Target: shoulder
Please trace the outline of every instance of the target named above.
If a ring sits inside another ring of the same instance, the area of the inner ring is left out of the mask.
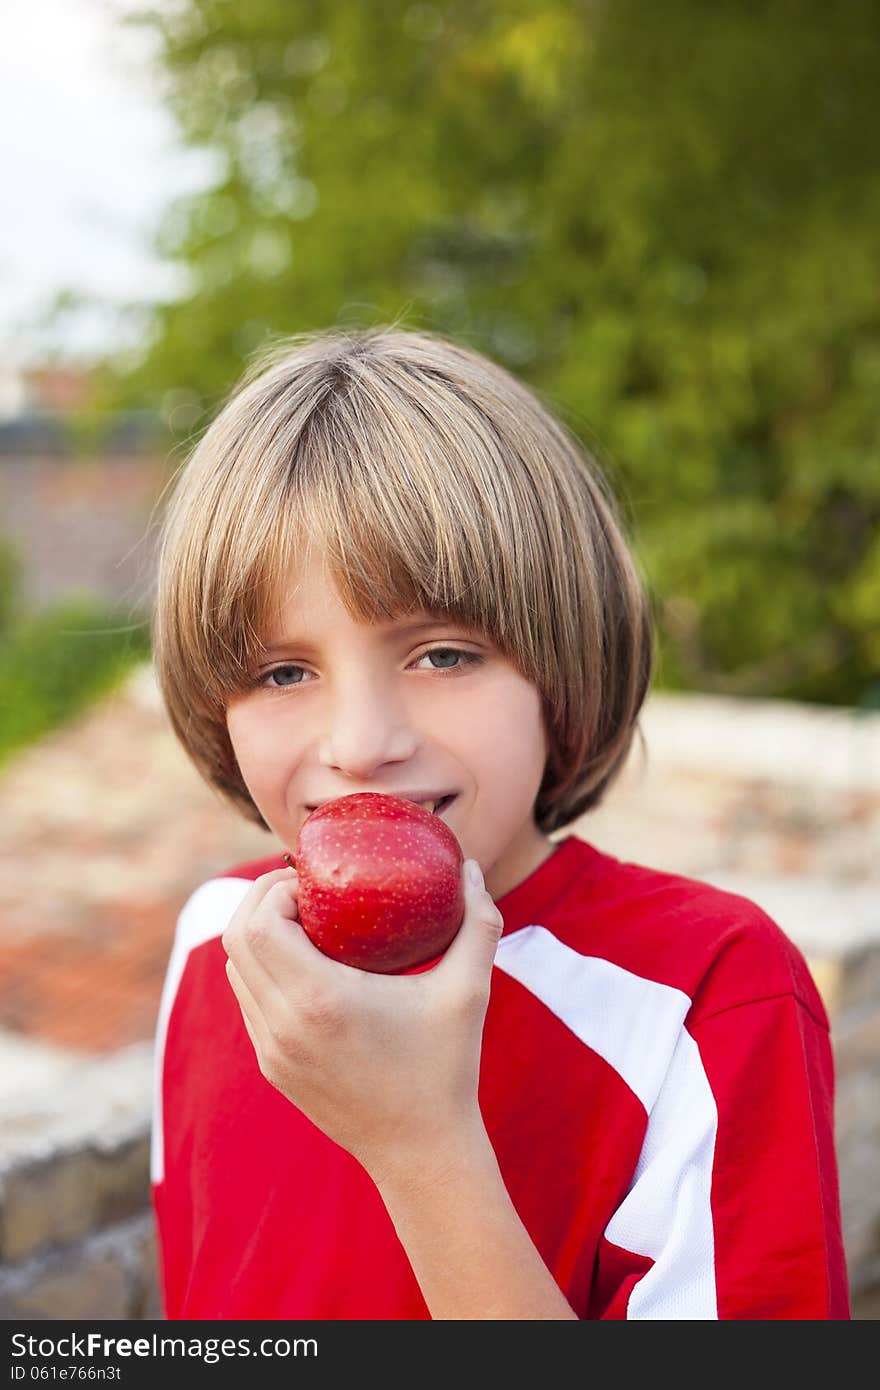
[[[786,994],[794,996],[823,1027],[828,1027],[827,1017],[803,954],[778,924],[752,899],[717,887],[703,880],[621,860],[571,836],[566,857],[567,880],[543,913],[535,913],[531,921],[572,954],[601,961],[611,970],[680,993],[690,1024],[721,1010]]]

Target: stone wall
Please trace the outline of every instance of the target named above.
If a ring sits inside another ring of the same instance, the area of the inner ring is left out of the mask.
[[[152,1045],[146,1042],[74,1068],[35,1090],[22,1090],[5,1102],[0,1147],[0,1318],[155,1319],[160,1317],[152,1214],[148,1204]]]
[[[193,885],[237,860],[274,852],[272,839],[228,810],[199,781],[165,726],[147,667],[92,712],[18,757],[0,780],[0,820],[10,828],[0,887],[0,1318],[157,1318],[159,1313],[148,1183],[152,1030],[176,913]],[[638,746],[603,806],[567,829],[620,857],[704,878],[758,901],[804,950],[829,1011],[837,1072],[837,1132],[845,1239],[856,1317],[880,1316],[880,907],[880,716],[765,702],[654,695],[645,710],[645,751]]]

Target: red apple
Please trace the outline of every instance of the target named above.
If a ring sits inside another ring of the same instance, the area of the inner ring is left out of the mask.
[[[459,930],[465,912],[461,876],[464,855],[453,831],[437,816],[400,797],[376,793],[356,793],[322,804],[307,817],[300,829],[293,858],[299,879],[299,916],[305,933],[326,955],[360,969],[378,973],[398,973],[423,965],[442,954]]]

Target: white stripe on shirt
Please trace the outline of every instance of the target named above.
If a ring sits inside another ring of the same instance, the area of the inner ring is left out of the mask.
[[[618,1073],[647,1111],[648,1124],[640,1157],[628,1193],[605,1229],[607,1240],[654,1263],[635,1286],[626,1312],[631,1319],[717,1319],[711,1191],[717,1110],[697,1046],[683,1026],[692,1000],[678,989],[639,976],[603,959],[579,954],[542,927],[532,925],[500,939],[494,965],[519,982]]]
[[[194,891],[179,914],[174,942],[165,977],[157,1019],[153,1083],[153,1113],[151,1137],[151,1183],[162,1183],[164,1176],[164,1144],[162,1080],[166,1039],[171,1012],[190,952],[198,946],[222,934],[252,884],[249,880],[226,877],[207,881]]]

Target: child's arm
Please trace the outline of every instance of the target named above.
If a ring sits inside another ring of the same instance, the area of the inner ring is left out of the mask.
[[[379,1189],[434,1319],[560,1320],[578,1318],[549,1272],[515,1210],[505,1186],[485,1128],[469,1148],[450,1151],[426,1163],[408,1166],[387,1174],[379,1183]]]
[[[364,972],[328,959],[309,941],[298,922],[297,874],[283,869],[258,878],[226,929],[227,973],[264,1076],[326,1134],[353,1154],[377,1183],[433,1319],[571,1319],[577,1316],[559,1289],[525,1229],[507,1193],[481,1116],[477,1096],[482,1032],[501,918],[485,888],[464,881],[466,908],[463,926],[440,962],[427,972],[392,977]]]

